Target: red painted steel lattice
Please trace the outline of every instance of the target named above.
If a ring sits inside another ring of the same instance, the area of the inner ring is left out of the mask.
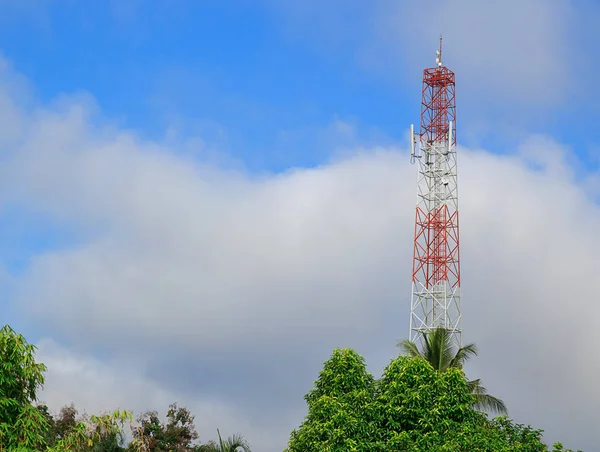
[[[413,282],[419,282],[428,289],[443,281],[447,281],[452,289],[460,285],[458,210],[451,205],[435,202],[435,193],[429,193],[430,203],[418,203],[416,213],[413,270],[412,274]],[[451,145],[456,146],[455,74],[444,65],[424,70],[423,77],[420,134],[421,148],[448,147],[449,133],[451,133]],[[430,160],[425,163],[435,168],[436,163],[435,159],[440,159],[440,155],[433,152],[422,156]],[[433,180],[428,186],[432,191],[441,182]],[[455,168],[450,168],[450,177],[456,178]],[[451,179],[449,189],[457,190]],[[448,130],[451,123],[453,131]],[[434,174],[431,178],[440,177]]]

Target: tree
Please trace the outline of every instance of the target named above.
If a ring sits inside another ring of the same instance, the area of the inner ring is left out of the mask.
[[[436,328],[430,333],[423,334],[423,347],[421,351],[414,342],[407,340],[403,340],[398,345],[408,356],[415,357],[422,357],[428,361],[437,372],[445,372],[451,369],[462,369],[465,362],[473,356],[477,356],[477,349],[474,343],[456,349],[454,348],[450,332],[444,328]],[[474,406],[479,409],[487,410],[498,413],[507,414],[507,408],[502,400],[488,394],[486,389],[482,385],[480,379],[468,381],[469,389],[475,399]]]
[[[218,443],[214,442],[211,442],[207,444],[198,446],[194,449],[197,452],[238,452],[241,448],[241,451],[246,452],[251,452],[250,446],[244,438],[240,435],[234,435],[229,437],[225,440],[223,440],[218,429],[217,428],[218,439]]]
[[[76,418],[78,413],[73,404],[69,406],[64,406],[56,416],[53,417],[46,405],[38,405],[37,407],[47,421],[49,427],[45,435],[45,444],[49,447],[55,446],[60,440],[64,438],[75,429],[78,423]]]
[[[375,425],[370,413],[374,409],[375,387],[374,377],[368,372],[363,358],[352,349],[336,349],[329,360],[325,362],[313,389],[305,397],[308,407],[308,414],[299,429],[292,432],[286,452],[322,452],[371,451],[379,439]]]
[[[37,400],[37,392],[43,385],[46,368],[43,364],[35,362],[35,353],[36,347],[28,343],[22,335],[18,334],[9,326],[5,325],[0,331],[0,449],[5,450],[10,450],[18,447],[26,449],[37,449],[45,446],[47,432],[50,427],[47,416],[43,409],[38,409],[34,404]]]
[[[48,426],[48,428],[44,434],[43,446],[40,444],[39,448],[44,451],[46,447],[50,447],[55,445],[58,440],[57,438],[56,425],[55,421],[52,415],[49,410],[48,406],[44,404],[40,404],[36,407],[41,414],[44,418]]]
[[[77,419],[78,411],[72,403],[71,405],[62,407],[58,415],[54,420],[55,430],[59,440],[67,436],[70,432],[74,430],[78,423]]]
[[[114,452],[127,450],[124,447],[125,438],[124,431],[125,424],[133,422],[133,414],[129,411],[117,411],[98,416],[99,415],[86,416],[81,420],[72,428],[64,436],[56,445],[48,449],[49,452],[63,452],[67,451],[90,452]],[[133,442],[133,446],[137,446],[137,442]],[[140,450],[138,446],[132,450]]]
[[[134,437],[141,441],[145,442],[149,451],[155,452],[186,451],[191,449],[193,441],[199,438],[194,423],[194,417],[188,409],[183,407],[178,407],[176,403],[172,403],[169,407],[167,414],[167,424],[161,423],[157,411],[152,411],[146,412],[138,418],[139,426],[133,429],[133,433]]]

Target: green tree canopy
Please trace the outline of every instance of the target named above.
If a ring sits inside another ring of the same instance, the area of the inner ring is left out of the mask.
[[[125,425],[133,421],[133,414],[129,411],[117,411],[100,415],[85,416],[74,425],[68,429],[61,439],[57,441],[55,445],[46,449],[50,452],[63,452],[67,451],[90,452],[118,452],[125,451],[124,443],[126,439],[125,434]],[[135,450],[141,450],[138,446]]]
[[[474,409],[475,397],[460,365],[447,366],[443,372],[437,371],[429,361],[420,356],[400,356],[390,361],[376,387],[373,377],[367,372],[363,358],[351,349],[337,349],[325,364],[313,389],[305,396],[309,412],[300,427],[292,432],[286,452],[351,452],[355,451],[384,452],[400,451],[421,452],[548,452],[541,438],[542,431],[514,423],[505,416],[490,420],[487,414]]]
[[[160,420],[157,411],[146,412],[138,418],[139,426],[135,428],[133,434],[135,438],[147,445],[147,450],[151,452],[157,452],[184,451],[191,450],[192,442],[198,438],[198,436],[194,422],[194,417],[188,409],[184,407],[178,407],[176,403],[172,403],[169,407],[167,414],[167,421],[164,425]]]
[[[437,373],[426,360],[418,358],[399,357],[393,360],[386,368],[379,386],[379,392],[377,396],[377,405],[380,431],[390,440],[399,432],[415,431],[425,433],[450,430],[462,423],[475,421],[479,418],[477,413],[471,409],[474,401],[468,390],[467,383],[461,369],[452,369],[443,373]]]
[[[368,372],[363,358],[351,349],[335,349],[330,359],[326,361],[313,389],[304,397],[308,404],[308,413],[305,420],[298,430],[293,431],[286,451],[291,452],[334,452],[367,451],[373,450],[373,443],[379,441],[373,418],[365,415],[374,409],[375,385],[374,378]]]
[[[34,405],[37,400],[37,393],[44,383],[44,373],[47,369],[43,364],[35,362],[35,353],[36,347],[28,343],[22,335],[16,333],[10,326],[6,325],[0,329],[0,446],[4,451],[19,448],[23,450],[30,449],[36,449],[45,445],[46,435],[50,427],[46,414]]]

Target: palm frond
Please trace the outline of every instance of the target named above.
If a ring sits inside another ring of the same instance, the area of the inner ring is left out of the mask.
[[[479,410],[500,414],[508,414],[507,408],[504,402],[500,399],[488,394],[486,388],[481,385],[479,378],[468,382],[468,387],[471,394],[475,399],[475,403],[474,407]]]
[[[476,345],[472,343],[458,349],[451,361],[449,367],[456,368],[462,368],[465,362],[469,360],[472,356],[477,356],[478,352]]]
[[[403,353],[408,356],[412,357],[416,357],[421,356],[421,352],[418,348],[417,344],[407,339],[404,340],[399,342],[398,342],[397,346],[402,349]]]
[[[486,411],[498,414],[506,415],[508,414],[508,410],[504,402],[500,399],[493,396],[489,394],[473,394],[475,401],[474,407],[481,411]]]
[[[481,380],[479,379],[475,379],[477,380],[472,380],[467,382],[467,386],[469,391],[474,394],[480,392],[481,390],[486,391],[481,384]]]
[[[238,452],[238,449],[242,449],[243,452],[251,452],[250,447],[246,440],[240,435],[234,434],[225,441],[225,445],[226,447],[225,452]]]
[[[210,443],[201,445],[200,445],[195,448],[195,452],[220,452],[220,446],[213,442]]]
[[[439,342],[440,352],[440,359],[438,367],[440,371],[444,371],[448,369],[451,365],[455,356],[454,345],[452,340],[451,333],[447,330],[443,328],[439,328],[434,331],[434,333],[437,337],[434,338]]]
[[[244,452],[251,452],[250,446],[246,440],[241,436],[243,435],[235,434],[225,439],[222,438],[218,429],[217,428],[218,440],[218,445],[215,441],[198,447],[196,448],[197,452],[240,452],[240,448]]]
[[[454,347],[451,338],[450,332],[444,328],[437,328],[423,335],[424,343],[422,354],[425,359],[427,359],[436,370],[443,372],[448,369],[454,357]]]

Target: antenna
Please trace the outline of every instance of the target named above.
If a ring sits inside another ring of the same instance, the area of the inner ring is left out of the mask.
[[[440,45],[439,50],[436,51],[436,64],[439,68],[440,67],[443,65],[442,60],[442,37],[440,34]]]
[[[411,164],[415,162],[415,156],[416,158],[415,151],[415,141],[414,126],[412,123],[410,126],[410,139],[411,159]]]
[[[452,134],[453,130],[453,123],[450,119],[449,123],[448,134],[448,142],[447,153],[451,152],[452,148],[453,138]]]

